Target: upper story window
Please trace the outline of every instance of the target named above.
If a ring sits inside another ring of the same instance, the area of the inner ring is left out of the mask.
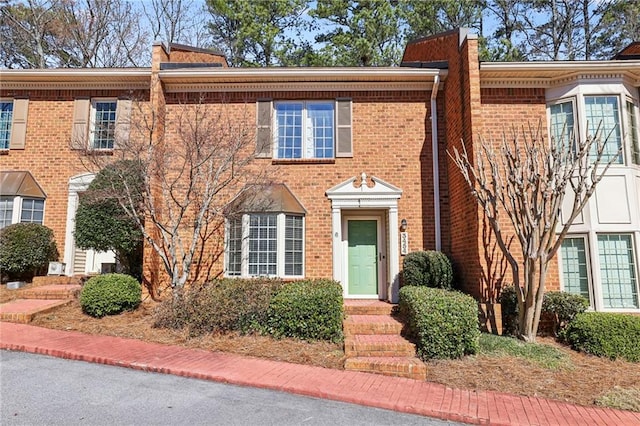
[[[584,96],[585,112],[589,135],[595,135],[599,128],[603,140],[605,144],[601,161],[604,163],[611,161],[616,155],[622,144],[620,112],[619,107],[619,100],[617,96]],[[616,162],[622,165],[623,161],[623,155],[618,155]],[[592,155],[595,156],[596,146],[592,147]]]
[[[634,101],[619,94],[583,94],[576,90],[576,96],[560,99],[548,105],[550,135],[554,140],[568,144],[571,137],[584,139],[585,135],[595,136],[598,131],[604,146],[601,163],[605,164],[613,159],[615,164],[640,164],[640,149],[638,121],[638,106]],[[591,157],[595,158],[597,146],[592,147]],[[612,85],[606,89],[615,89],[616,85]]]
[[[132,100],[123,99],[79,98],[74,101],[74,113],[71,145],[72,149],[106,151],[115,149],[120,141],[126,140],[129,136]]]
[[[92,116],[90,136],[92,149],[102,150],[107,149],[114,149],[115,132],[117,105],[117,101],[113,100],[97,100],[92,102]]]
[[[257,102],[257,140],[256,153],[258,157],[288,160],[321,159],[331,159],[341,157],[352,157],[351,110],[351,101],[347,99],[311,101],[275,101],[265,100]]]
[[[277,133],[274,153],[276,158],[285,159],[316,158],[333,158],[335,134],[334,117],[334,102],[284,102],[275,104]]]
[[[13,115],[13,101],[0,101],[0,150],[5,150],[9,149],[10,145],[11,137],[11,131]]]
[[[637,109],[634,104],[631,100],[627,100],[626,104],[627,116],[627,121],[629,129],[631,145],[631,162],[634,164],[640,165],[640,140],[638,124],[636,113]]]
[[[4,151],[5,153],[9,150],[24,149],[25,147],[27,124],[27,120],[29,100],[25,98],[17,98],[13,99],[0,99],[0,151]]]

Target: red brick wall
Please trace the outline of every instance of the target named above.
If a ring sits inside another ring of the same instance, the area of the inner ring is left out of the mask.
[[[30,171],[47,196],[45,203],[44,225],[53,230],[61,260],[64,254],[66,222],[69,188],[69,178],[88,171],[79,160],[79,152],[70,148],[74,106],[74,98],[79,97],[115,97],[128,95],[128,91],[103,90],[88,91],[84,90],[1,90],[0,97],[9,98],[16,96],[27,96],[29,100],[25,146],[24,150],[10,149],[8,155],[0,155],[0,170],[6,171],[11,170]]]
[[[212,105],[222,105],[234,119],[248,117],[247,128],[255,128],[255,103],[257,99],[290,100],[306,99],[311,100],[346,98],[352,99],[352,110],[353,158],[337,158],[329,164],[311,161],[286,163],[267,159],[256,159],[256,166],[265,168],[271,173],[274,182],[285,182],[306,209],[305,272],[307,277],[332,277],[331,201],[324,195],[328,189],[350,178],[365,172],[401,188],[404,192],[399,202],[399,218],[406,218],[409,224],[411,250],[431,249],[435,247],[433,216],[433,201],[431,140],[424,127],[428,126],[425,117],[429,117],[428,103],[430,92],[390,91],[350,92],[324,92],[263,92],[226,94],[208,93],[203,102]],[[178,139],[176,125],[177,117],[186,108],[194,109],[198,94],[166,94],[167,140],[170,144]],[[218,263],[218,268],[222,267],[221,258]]]
[[[542,136],[548,141],[546,111],[545,90],[541,88],[483,88],[481,92],[482,96],[483,138],[497,148],[505,136],[509,141],[514,130],[518,131],[521,137],[523,130],[528,137],[530,125],[534,130],[541,125]],[[512,273],[495,242],[495,238],[488,233],[488,227],[486,223],[482,231],[484,244],[481,244],[481,257],[485,274],[483,278],[484,295],[488,299],[492,298],[503,284],[513,283]],[[557,262],[553,261],[550,266],[547,279],[546,290],[560,290]],[[507,237],[513,233],[513,228],[507,217],[503,216],[500,224]],[[520,261],[522,260],[522,251],[518,242],[514,240],[511,245],[514,256]]]
[[[479,68],[477,56],[477,39],[465,39],[460,45],[460,32],[455,30],[444,34],[419,40],[408,45],[404,54],[403,61],[447,61],[449,73],[438,96],[439,102],[444,106],[444,119],[445,131],[440,135],[439,142],[444,153],[440,158],[442,173],[446,177],[440,181],[448,188],[443,193],[445,197],[442,212],[444,232],[443,249],[453,259],[459,282],[465,291],[475,296],[480,296],[480,284],[482,272],[479,267],[478,226],[478,210],[475,202],[471,197],[469,188],[456,167],[448,157],[447,152],[453,152],[454,148],[461,149],[463,143],[469,152],[473,153],[474,139],[481,128],[480,113],[476,110],[480,103],[479,80]]]

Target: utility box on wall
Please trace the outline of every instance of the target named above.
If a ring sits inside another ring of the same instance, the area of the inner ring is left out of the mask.
[[[64,275],[65,271],[66,264],[65,263],[57,262],[49,262],[48,271],[47,275],[50,276],[59,276]]]

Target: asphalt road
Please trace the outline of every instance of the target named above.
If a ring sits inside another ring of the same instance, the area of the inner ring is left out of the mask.
[[[0,424],[5,425],[223,425],[424,425],[440,426],[457,424],[413,415],[343,403],[293,395],[281,392],[250,388],[115,367],[17,352],[0,351]]]

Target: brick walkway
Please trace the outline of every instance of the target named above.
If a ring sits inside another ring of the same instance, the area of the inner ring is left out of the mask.
[[[479,392],[448,388],[442,385],[421,381],[357,372],[337,370],[258,359],[230,354],[156,344],[136,340],[46,329],[27,325],[2,322],[0,326],[0,348],[49,355],[64,358],[118,366],[253,387],[263,388],[428,416],[448,420],[477,424],[514,425],[640,425],[640,413],[601,408],[583,407],[551,400],[492,392]]]

